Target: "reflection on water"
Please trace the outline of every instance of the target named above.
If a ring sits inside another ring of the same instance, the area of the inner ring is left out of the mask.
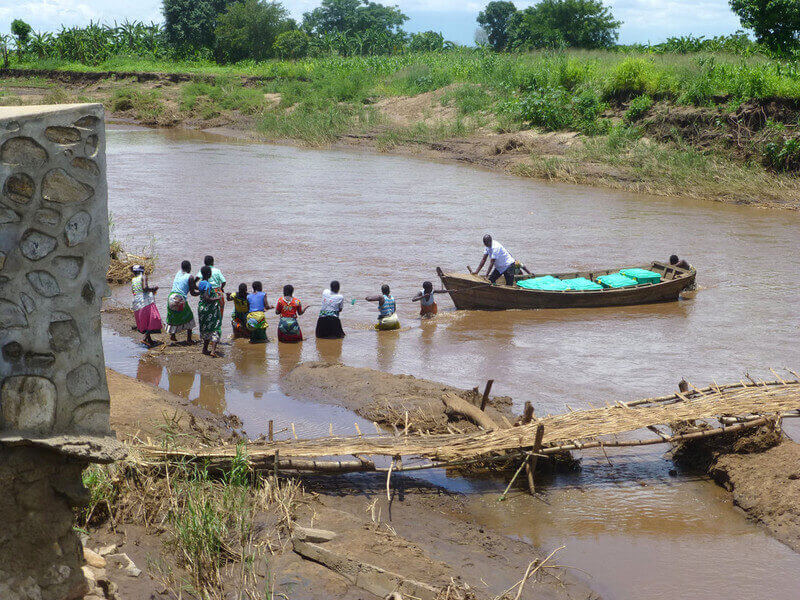
[[[348,301],[343,316],[346,339],[253,346],[239,339],[226,349],[232,360],[220,381],[201,374],[161,374],[135,360],[139,353],[118,336],[104,334],[109,366],[158,384],[210,409],[238,414],[251,436],[264,432],[270,418],[285,437],[293,422],[300,437],[355,433],[354,422],[367,432],[371,426],[346,410],[287,397],[280,389],[280,378],[303,360],[324,360],[405,373],[468,388],[494,378],[494,393],[513,397],[518,410],[529,399],[539,414],[562,412],[567,401],[573,408],[668,393],[683,376],[698,385],[759,373],[769,366],[800,365],[800,347],[796,343],[800,296],[790,292],[800,270],[800,214],[540,183],[451,165],[388,156],[221,142],[179,132],[108,131],[109,201],[119,238],[134,251],[154,237],[159,260],[152,282],[167,286],[183,258],[198,266],[204,255],[212,252],[231,285],[261,279],[273,301],[284,283],[292,283],[305,303],[313,305],[331,278],[339,279]],[[567,543],[563,561],[594,573],[591,582],[607,597],[795,598],[799,557],[745,521],[713,483],[668,477],[669,464],[657,454],[642,453],[610,465],[591,458],[582,474],[556,478],[541,500],[519,495],[501,506],[495,501],[499,482],[452,479],[443,471],[424,475],[435,482],[474,493],[472,516],[550,548]],[[435,321],[419,322],[417,305],[409,301],[437,265],[457,270],[480,259],[482,235],[489,231],[535,272],[578,270],[644,262],[678,253],[698,267],[699,292],[681,302],[609,309],[484,312],[456,312],[444,297]],[[404,329],[398,332],[375,333],[376,305],[359,300],[385,282],[391,285]],[[304,332],[313,333],[315,309],[299,319]],[[118,288],[114,297],[127,305],[130,291]],[[278,321],[269,315],[271,339]],[[222,337],[231,333],[226,317]]]
[[[343,344],[343,340],[339,339],[315,339],[317,353],[320,361],[333,364],[341,362]]]

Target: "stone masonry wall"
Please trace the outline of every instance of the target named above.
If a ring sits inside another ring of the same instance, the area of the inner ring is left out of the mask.
[[[109,401],[100,331],[100,305],[109,259],[104,115],[102,105],[68,105],[60,106],[0,108],[0,296],[0,433],[14,432],[41,438],[59,434],[103,434],[109,431]]]
[[[109,402],[101,337],[100,310],[109,258],[104,115],[100,104],[32,107],[0,107],[0,378],[0,600],[76,600],[87,590],[81,567],[84,558],[74,528],[73,508],[86,500],[80,474],[89,460],[110,460],[100,455],[110,437]]]

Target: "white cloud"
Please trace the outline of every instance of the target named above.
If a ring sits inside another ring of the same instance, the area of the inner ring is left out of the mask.
[[[606,0],[616,18],[622,21],[621,42],[659,41],[671,35],[715,35],[732,32],[739,27],[738,20],[730,10],[727,0]],[[161,21],[161,0],[140,0],[133,2],[113,0],[0,0],[0,31],[7,33],[13,18],[20,18],[30,23],[35,30],[56,30],[63,24],[68,26],[85,24],[90,20],[105,22],[129,20],[149,21]],[[433,28],[445,31],[451,39],[470,43],[476,25],[474,19],[488,1],[460,0],[383,0],[388,4],[396,4],[413,18],[407,25],[410,30]],[[285,4],[295,18],[319,5],[319,0],[285,0]],[[520,9],[535,3],[531,0],[515,2]]]

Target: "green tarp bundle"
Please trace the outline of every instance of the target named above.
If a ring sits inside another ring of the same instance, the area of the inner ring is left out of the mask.
[[[659,283],[661,280],[661,275],[655,272],[649,270],[638,268],[633,268],[629,269],[624,269],[620,271],[622,275],[636,280],[640,284]]]
[[[600,290],[604,288],[601,285],[586,278],[580,277],[578,278],[561,280],[569,290],[577,290],[581,291],[594,290]]]
[[[531,278],[518,281],[516,285],[525,289],[551,291],[564,291],[567,289],[567,285],[562,281],[552,276],[548,275],[547,276]]]
[[[614,273],[597,277],[597,281],[602,284],[606,288],[620,288],[638,285],[636,280],[618,273]]]

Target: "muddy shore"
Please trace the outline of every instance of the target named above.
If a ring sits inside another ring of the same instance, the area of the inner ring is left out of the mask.
[[[396,375],[366,368],[355,368],[340,364],[329,364],[318,362],[307,362],[296,367],[283,379],[282,388],[289,395],[342,406],[364,418],[388,427],[404,430],[407,422],[410,431],[443,433],[461,431],[475,431],[477,426],[462,418],[446,414],[443,397],[452,393],[474,405],[480,403],[481,393],[476,390],[465,390],[407,375]],[[490,397],[486,410],[487,415],[499,423],[514,420],[511,411],[512,399],[508,397]]]
[[[439,588],[455,582],[460,590],[470,590],[469,598],[495,598],[521,578],[530,562],[553,549],[536,550],[528,543],[497,534],[470,521],[463,496],[411,478],[396,477],[392,480],[391,499],[387,499],[384,477],[362,476],[329,478],[312,476],[300,480],[306,491],[291,511],[295,524],[328,530],[337,534],[324,548],[349,559],[366,563]],[[112,405],[112,428],[125,441],[163,435],[167,424],[171,433],[209,443],[234,435],[222,419],[187,404],[183,399],[110,370],[108,374]],[[84,545],[95,550],[113,544],[115,552],[126,553],[143,573],[136,577],[110,565],[101,571],[103,577],[115,584],[121,597],[135,599],[160,593],[165,570],[176,568],[176,562],[164,548],[165,533],[162,527],[145,527],[140,522],[122,520],[115,523],[109,522],[92,529]],[[270,571],[274,592],[293,598],[320,599],[350,599],[376,597],[363,591],[340,573],[294,553],[289,538],[291,532],[276,526],[278,516],[266,513],[258,521],[284,532],[271,541]],[[527,585],[520,598],[576,600],[598,598],[582,580],[561,568],[547,568]]]
[[[785,435],[780,427],[769,424],[743,434],[724,434],[714,439],[682,443],[673,450],[672,457],[677,464],[707,475],[730,493],[733,503],[744,511],[748,517],[766,528],[771,535],[796,551],[800,552],[800,445]]]
[[[733,501],[751,518],[765,526],[773,536],[796,551],[800,553],[800,444],[785,439],[778,445],[762,452],[743,454],[726,454],[718,457],[708,471],[711,477],[731,493]]]

